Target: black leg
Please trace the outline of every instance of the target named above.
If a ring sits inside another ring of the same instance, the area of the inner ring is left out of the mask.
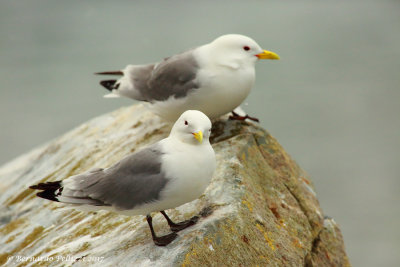
[[[233,111],[232,112],[231,111],[232,115],[233,116],[229,116],[229,119],[232,120],[239,120],[243,121],[244,120],[249,119],[256,122],[259,122],[259,119],[254,117],[252,117],[248,115],[244,116],[240,116],[240,115]]]
[[[166,211],[160,211],[167,221],[169,226],[170,226],[171,231],[176,232],[180,231],[195,224],[196,224],[199,219],[198,215],[191,218],[188,220],[182,221],[184,222],[175,223],[169,218],[165,212]]]
[[[175,233],[174,232],[164,236],[158,237],[156,235],[152,225],[152,218],[149,214],[145,216],[149,225],[152,236],[153,242],[154,240],[155,245],[160,246],[165,246],[171,243],[178,235]]]

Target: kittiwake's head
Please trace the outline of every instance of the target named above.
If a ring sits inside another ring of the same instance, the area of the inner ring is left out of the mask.
[[[183,113],[175,123],[171,131],[170,137],[176,138],[183,142],[191,144],[196,144],[209,143],[209,138],[211,131],[212,124],[209,118],[203,113],[199,111],[195,110],[188,110]]]
[[[219,37],[209,44],[210,46],[211,56],[215,57],[217,61],[224,62],[222,61],[231,62],[235,62],[239,64],[253,64],[259,59],[279,59],[279,57],[276,53],[264,50],[252,39],[246,36],[237,34],[228,34]]]

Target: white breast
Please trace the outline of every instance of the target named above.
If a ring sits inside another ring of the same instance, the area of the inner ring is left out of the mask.
[[[168,120],[173,121],[177,119],[183,112],[190,109],[199,110],[206,114],[211,119],[213,119],[230,112],[240,105],[248,95],[254,84],[255,76],[254,66],[240,69],[233,69],[225,67],[219,67],[217,72],[213,67],[200,70],[198,74],[199,83],[201,87],[193,90],[185,97],[176,99],[172,97],[167,100],[153,103],[150,108],[158,115]]]
[[[202,107],[207,115],[212,118],[215,118],[225,114],[231,111],[237,107],[245,100],[254,84],[255,76],[255,72],[254,67],[245,67],[237,69],[233,69],[228,67],[221,66],[216,68],[208,68],[199,72],[198,76],[203,85],[189,97],[193,97],[193,102],[198,102]]]
[[[210,145],[204,144],[200,146],[186,145],[184,150],[173,149],[174,153],[163,155],[162,162],[163,170],[168,178],[170,179],[165,189],[162,193],[161,197],[165,203],[165,209],[173,208],[194,200],[203,194],[209,184],[215,169],[215,153]],[[176,144],[171,144],[169,145],[173,146]]]

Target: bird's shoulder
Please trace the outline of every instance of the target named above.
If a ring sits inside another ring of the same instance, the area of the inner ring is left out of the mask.
[[[198,67],[198,63],[194,55],[193,50],[189,50],[163,59],[162,61],[155,65],[152,74],[151,78],[150,83],[158,83],[159,80],[168,77],[168,79],[176,81],[183,81],[188,80],[194,78]]]
[[[157,143],[141,149],[136,152],[129,155],[123,158],[123,159],[107,169],[107,172],[117,172],[126,171],[132,173],[137,173],[150,172],[159,170],[161,162],[161,157],[163,153],[162,146]]]

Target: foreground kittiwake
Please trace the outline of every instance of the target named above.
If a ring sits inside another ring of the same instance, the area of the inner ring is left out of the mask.
[[[100,72],[96,74],[111,75],[123,75],[119,80],[104,80],[99,83],[111,92],[104,97],[116,97],[123,96],[142,101],[149,102],[153,111],[165,119],[172,121],[176,120],[183,111],[190,109],[202,110],[211,120],[232,111],[241,104],[248,95],[255,82],[255,62],[259,59],[280,59],[277,54],[262,49],[255,41],[248,37],[236,34],[228,34],[220,37],[209,43],[188,51],[169,57],[158,63],[145,65],[127,65],[124,70]],[[233,112],[233,119],[255,119],[248,116],[239,116]]]
[[[190,110],[183,113],[174,125],[168,137],[135,153],[128,156],[112,166],[104,169],[98,168],[71,177],[66,180],[36,184],[29,188],[43,190],[36,195],[49,200],[75,205],[73,206],[86,210],[96,210],[103,209],[126,215],[146,215],[154,243],[161,246],[167,245],[177,237],[176,232],[196,223],[199,218],[196,216],[186,221],[179,223],[172,222],[164,210],[177,207],[181,205],[194,200],[201,196],[211,180],[216,164],[214,151],[209,142],[209,136],[211,132],[211,123],[208,117],[199,111]],[[160,211],[166,219],[173,233],[159,237],[154,233],[150,212]]]

